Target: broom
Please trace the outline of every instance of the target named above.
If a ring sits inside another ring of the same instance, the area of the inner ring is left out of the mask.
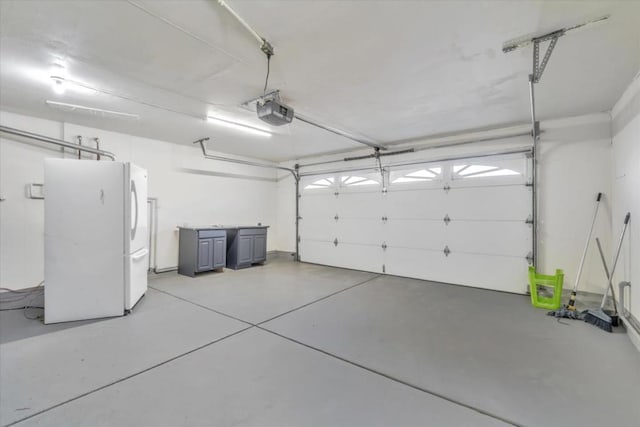
[[[607,332],[612,332],[613,319],[603,310],[609,293],[609,289],[612,288],[612,283],[613,277],[621,249],[624,237],[630,217],[630,213],[628,212],[625,217],[623,229],[620,238],[610,274],[608,286],[598,309],[588,309],[583,320]]]

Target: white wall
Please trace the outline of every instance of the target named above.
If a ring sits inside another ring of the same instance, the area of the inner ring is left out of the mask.
[[[579,291],[603,293],[608,283],[594,239],[599,236],[608,264],[611,259],[611,207],[612,201],[611,178],[611,152],[610,119],[607,113],[541,123],[544,132],[540,139],[538,184],[539,198],[539,268],[551,273],[557,267],[565,270],[565,290],[574,285],[579,264],[593,216],[596,194],[601,191],[603,195],[579,285]]]
[[[178,241],[176,226],[186,224],[258,224],[269,225],[268,250],[276,250],[277,228],[277,184],[274,170],[208,160],[204,159],[198,146],[180,145],[85,127],[4,112],[0,112],[0,124],[75,142],[75,135],[81,135],[86,139],[100,137],[102,149],[115,153],[119,161],[131,161],[147,169],[149,174],[149,197],[158,198],[157,268],[169,268],[177,266]],[[16,142],[19,138],[3,134],[0,140],[0,196],[7,200],[0,202],[0,283],[2,287],[22,288],[34,285],[43,279],[43,201],[26,198],[25,187],[27,183],[43,183],[43,160],[48,157],[77,157],[68,149],[65,155],[56,147],[34,142],[28,143]],[[236,177],[224,177],[213,174],[228,174]]]
[[[622,220],[626,212],[631,212],[631,218],[623,246],[623,250],[615,276],[615,284],[623,280],[631,282],[631,290],[627,297],[629,301],[628,309],[636,318],[640,320],[640,72],[618,102],[612,111],[613,155],[613,213],[614,217],[613,230],[613,237],[618,240],[622,227]],[[636,343],[640,350],[640,337],[636,337]]]
[[[541,124],[543,131],[539,146],[538,168],[539,198],[539,252],[538,269],[543,272],[553,273],[556,268],[564,268],[566,288],[573,286],[595,206],[595,197],[598,192],[604,192],[594,236],[600,237],[605,253],[610,255],[611,213],[611,152],[610,119],[608,114],[604,113],[545,122]],[[437,159],[448,156],[487,152],[531,145],[531,139],[528,135],[506,139],[491,140],[475,144],[446,148],[441,148],[404,155],[388,157],[389,161]],[[602,292],[607,284],[595,243],[590,246],[580,284],[580,291]],[[294,250],[294,229],[281,227],[295,221],[290,198],[279,199],[278,218],[282,237],[279,242],[281,250]],[[301,169],[304,171],[333,169],[366,165],[374,167],[374,160],[340,163]],[[300,160],[301,164],[365,154],[371,154],[371,150],[359,150],[352,153]],[[525,126],[520,129],[516,128],[489,132],[478,137],[493,137],[510,132],[528,130]],[[292,185],[292,180],[287,178],[279,182],[280,193]],[[396,146],[399,150],[405,146]],[[417,140],[412,145],[421,143]]]

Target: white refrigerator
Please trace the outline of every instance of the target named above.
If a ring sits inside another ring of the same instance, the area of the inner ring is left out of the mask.
[[[117,316],[122,316],[130,311],[147,290],[148,246],[147,202],[147,171],[133,164],[120,162],[61,159],[46,159],[45,164],[44,184],[45,208],[45,324]]]

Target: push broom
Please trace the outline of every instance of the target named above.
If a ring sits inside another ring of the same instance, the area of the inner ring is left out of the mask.
[[[597,309],[588,309],[584,317],[584,321],[608,332],[612,332],[613,320],[611,316],[604,311],[604,307],[609,293],[609,289],[612,288],[612,281],[624,238],[630,217],[629,211],[625,216],[623,229],[620,238],[609,277],[609,282],[600,305]]]

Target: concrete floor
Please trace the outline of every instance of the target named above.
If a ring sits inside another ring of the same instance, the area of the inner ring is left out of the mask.
[[[529,297],[293,262],[286,256],[276,256],[262,267],[201,275],[193,279],[172,273],[151,276],[149,291],[129,317],[46,326],[39,321],[26,319],[20,311],[0,312],[0,425],[87,426],[456,426],[522,425],[533,426],[640,426],[640,355],[621,330],[611,335],[582,322],[566,320],[562,324],[529,305]]]

